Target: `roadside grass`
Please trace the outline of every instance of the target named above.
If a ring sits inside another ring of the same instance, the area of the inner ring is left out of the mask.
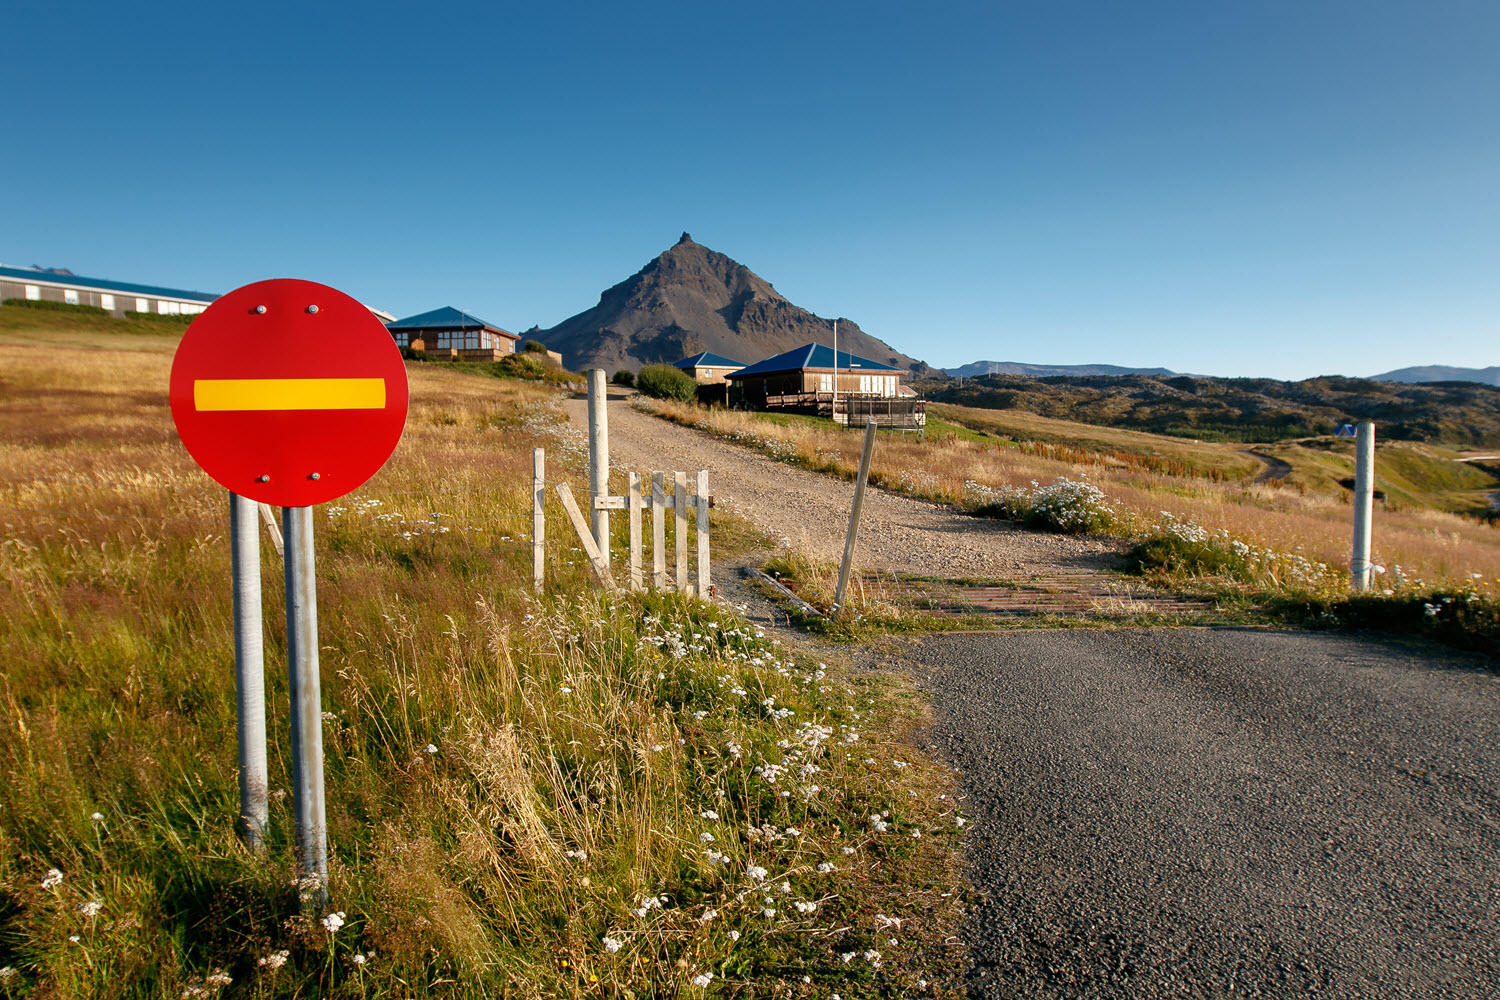
[[[1081,463],[953,437],[927,440],[883,435],[872,464],[871,482],[888,489],[1049,530],[1105,534],[1155,547],[1136,563],[1147,579],[1163,586],[1217,596],[1234,594],[1268,608],[1277,601],[1334,603],[1348,595],[1346,576],[1352,517],[1347,491],[1334,496],[1270,485],[1222,483],[1202,478],[1156,475],[1137,468]],[[1475,593],[1474,601],[1488,607],[1500,592],[1500,526],[1437,510],[1377,508],[1372,559],[1390,576],[1376,575],[1375,598],[1426,605],[1452,592]],[[846,478],[854,477],[858,458],[857,436],[811,417],[789,422],[784,417],[654,402],[648,407],[659,416],[759,450],[779,460]],[[1200,534],[1244,569],[1228,574],[1202,557],[1185,558],[1178,548],[1199,543],[1174,536],[1181,532]],[[1412,474],[1411,445],[1395,448],[1394,475]]]
[[[175,341],[106,328],[15,331],[29,346],[6,346],[0,404],[0,640],[7,652],[0,684],[0,994],[19,997],[305,996],[600,997],[882,996],[958,994],[940,953],[964,905],[951,774],[913,752],[904,734],[925,724],[924,705],[900,679],[823,665],[782,647],[724,607],[668,596],[599,596],[555,504],[549,506],[548,585],[540,596],[530,590],[530,447],[547,446],[550,478],[580,480],[581,434],[562,421],[558,392],[540,384],[409,365],[413,403],[406,434],[390,464],[367,485],[316,514],[332,907],[303,913],[294,880],[280,563],[263,545],[272,812],[267,854],[250,855],[233,835],[238,801],[225,493],[197,471],[171,431],[165,378]]]

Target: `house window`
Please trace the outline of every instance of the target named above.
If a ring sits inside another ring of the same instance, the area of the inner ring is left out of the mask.
[[[64,289],[64,300],[67,305],[79,305],[79,292],[75,289]]]
[[[24,296],[26,300],[35,301],[40,300],[40,286],[27,284],[24,288]]]
[[[833,375],[828,373],[819,374],[819,386],[818,391],[831,393],[833,390]]]
[[[410,337],[407,332],[393,332],[395,343],[399,346],[404,348],[409,346]]]
[[[101,308],[112,311],[116,308],[115,299],[113,295],[109,294],[101,294],[100,299],[100,304]]]
[[[713,368],[707,368],[703,370],[703,377],[709,378],[713,377]]]
[[[142,298],[135,298],[135,312],[144,313],[149,311],[149,300]]]

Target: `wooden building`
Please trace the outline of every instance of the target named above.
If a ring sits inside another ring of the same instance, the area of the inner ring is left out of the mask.
[[[824,345],[811,343],[746,367],[729,375],[728,405],[737,408],[802,412],[831,417],[835,422],[862,425],[872,416],[879,425],[915,429],[925,427],[925,403],[914,390],[901,384],[906,372],[893,366],[832,349]]]
[[[729,374],[746,367],[741,363],[720,355],[705,351],[675,363],[675,367],[684,371],[700,383],[708,384],[724,382]]]
[[[437,309],[386,324],[398,346],[424,351],[428,356],[469,361],[497,360],[504,355],[514,353],[520,340],[519,336],[452,307]]]
[[[104,309],[117,317],[124,317],[126,312],[149,313],[160,315],[195,315],[204,311],[219,295],[78,276],[65,269],[18,268],[0,265],[0,300],[9,299],[53,302]]]

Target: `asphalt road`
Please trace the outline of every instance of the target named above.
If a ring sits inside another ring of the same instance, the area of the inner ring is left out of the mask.
[[[962,771],[972,822],[968,848],[974,882],[983,895],[965,932],[971,948],[970,991],[974,997],[1500,997],[1500,682],[1495,661],[1372,637],[1233,629],[1033,631],[935,636],[918,643],[913,655],[936,698],[935,744]]]

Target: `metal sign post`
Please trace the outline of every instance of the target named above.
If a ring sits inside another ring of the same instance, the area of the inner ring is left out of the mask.
[[[1371,579],[1371,554],[1374,463],[1374,423],[1366,421],[1357,424],[1355,450],[1356,454],[1356,470],[1353,502],[1354,510],[1354,522],[1351,567],[1351,586],[1358,591],[1368,590]]]
[[[316,593],[312,517],[312,507],[283,507],[282,515],[285,556],[284,561],[288,640],[288,667],[292,748],[292,778],[298,842],[298,855],[303,891],[320,905],[326,903],[328,877]]]
[[[256,502],[230,492],[230,520],[239,764],[240,808],[238,831],[242,840],[252,851],[263,851],[268,814],[268,793],[260,551]]]
[[[312,516],[312,505],[347,495],[381,469],[399,442],[408,412],[409,389],[404,362],[389,331],[357,300],[329,286],[296,279],[276,279],[246,285],[218,298],[186,331],[173,359],[168,395],[174,422],[185,448],[210,477],[231,491],[241,785],[241,834],[252,848],[263,843],[267,820],[264,683],[260,614],[259,549],[255,525],[255,503],[282,506],[291,713],[292,765],[300,882],[307,904],[322,906],[329,896]]]

